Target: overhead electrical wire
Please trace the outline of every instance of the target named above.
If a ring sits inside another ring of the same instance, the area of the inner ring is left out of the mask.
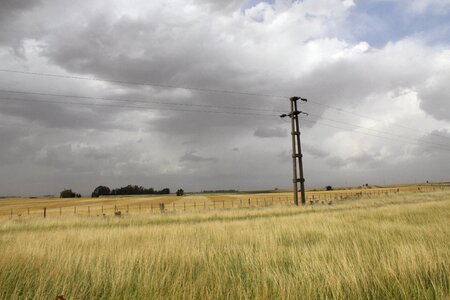
[[[282,98],[286,99],[285,96],[257,93],[236,91],[221,89],[214,89],[193,87],[172,85],[147,82],[138,82],[117,80],[105,79],[68,75],[56,74],[37,72],[14,70],[4,69],[0,69],[0,72],[15,73],[19,74],[32,75],[42,76],[47,77],[53,77],[71,79],[85,80],[94,81],[114,83],[122,84],[127,85],[135,85],[156,87],[161,88],[180,89],[196,91],[213,93],[242,95],[249,96],[261,97],[276,98]]]
[[[129,85],[151,86],[154,87],[176,89],[180,89],[204,92],[226,94],[243,95],[248,96],[272,98],[287,99],[290,97],[288,96],[270,94],[236,91],[221,89],[213,89],[193,87],[172,85],[147,82],[140,82],[117,80],[87,77],[68,75],[47,73],[5,69],[0,69],[0,72],[14,73],[19,74],[40,76],[62,78],[69,79],[86,80],[104,82],[115,83]],[[311,104],[329,108],[337,111],[355,115],[361,118],[369,119],[378,122],[382,122],[382,121],[368,116],[350,111],[334,106],[313,100],[308,100]],[[391,124],[394,126],[399,127],[417,132],[418,131],[425,132],[421,130],[399,124]],[[428,134],[444,138],[449,138],[447,137],[433,132]]]
[[[396,137],[404,139],[411,140],[415,141],[415,139],[401,135],[393,133],[375,129],[366,127],[359,125],[351,123],[328,118],[320,116],[321,115],[313,114],[309,113],[310,116],[313,116],[317,118],[317,122],[319,120],[324,120],[345,125],[352,126],[361,129],[363,129],[371,131],[378,133],[385,134],[394,137]],[[444,147],[450,147],[450,145],[446,145],[433,142],[426,142],[428,143]]]
[[[178,103],[169,103],[165,102],[153,101],[130,99],[119,99],[98,97],[86,96],[70,95],[49,93],[35,92],[22,91],[12,90],[0,90],[0,92],[7,93],[31,95],[47,96],[58,97],[99,100],[110,101],[133,103],[157,104],[160,105],[169,105],[193,107],[204,107],[218,109],[249,110],[253,111],[276,112],[281,112],[281,111],[248,107],[226,106],[220,106],[196,104]],[[411,140],[415,140],[404,136],[378,130],[350,123],[322,117],[322,116],[314,114],[309,114],[318,118],[318,120],[321,119],[363,129],[404,139]],[[85,105],[85,104],[57,101],[58,102],[52,101],[50,102],[57,103],[63,103]],[[429,144],[433,144],[437,146],[446,147],[446,145],[444,145],[432,142],[428,142]],[[16,98],[11,98],[10,100],[26,101],[24,99],[20,100]],[[141,108],[143,107],[132,106],[126,108]],[[216,112],[224,114],[228,112]],[[208,110],[209,111],[199,111],[202,112],[212,112]],[[114,105],[121,108],[125,106],[120,106]],[[44,102],[41,99],[40,102]],[[183,109],[178,111],[184,111]]]
[[[257,116],[263,116],[274,117],[279,116],[276,114],[264,114],[260,113],[240,112],[229,111],[207,110],[197,110],[183,109],[169,108],[142,106],[127,105],[111,104],[89,103],[77,102],[59,101],[51,100],[33,99],[13,98],[5,97],[1,97],[0,101],[7,102],[16,101],[34,103],[64,104],[85,106],[106,107],[110,107],[132,109],[138,109],[159,110],[172,111],[191,112],[204,113],[227,114],[234,115]]]
[[[232,106],[211,105],[207,104],[197,104],[187,103],[171,102],[167,102],[148,100],[133,99],[113,98],[73,95],[61,94],[34,92],[25,91],[9,90],[0,89],[0,92],[14,94],[45,96],[82,99],[98,100],[131,103],[156,104],[160,105],[185,106],[191,107],[214,108],[219,109],[242,110],[246,110],[266,112],[285,112],[283,111],[274,110],[268,109],[264,109],[252,107]]]
[[[382,139],[391,140],[391,141],[400,142],[399,140],[397,139],[392,138],[384,136],[376,135],[374,134],[355,131],[352,129],[337,126],[328,124],[320,121],[308,120],[304,118],[302,118],[302,122],[304,122],[316,124],[323,126],[342,130],[361,135],[370,136]],[[422,140],[422,144],[417,142],[404,141],[400,141],[403,143],[405,143],[418,146],[424,146],[423,144],[428,144],[428,142]],[[427,146],[445,151],[450,153],[450,148],[448,148],[436,145],[430,144],[432,145],[425,145]]]
[[[337,107],[326,104],[321,103],[313,100],[308,100],[308,103],[324,107],[335,110],[336,111],[343,112],[349,114],[351,114],[363,119],[366,119],[381,123],[383,122],[382,120],[371,117],[358,113],[357,113]],[[409,130],[416,132],[420,132],[424,133],[443,138],[449,139],[449,138],[443,135],[431,132],[431,133],[418,129],[406,126],[399,124],[390,124],[393,126]]]
[[[28,95],[48,96],[57,97],[97,100],[117,102],[148,104],[152,104],[172,106],[199,107],[203,108],[220,109],[241,110],[265,112],[275,113],[276,112],[283,112],[285,111],[278,110],[264,109],[251,107],[233,106],[223,106],[199,104],[179,103],[155,101],[132,99],[125,99],[111,98],[87,96],[72,95],[25,91],[7,90],[0,89],[1,93]],[[366,127],[351,123],[323,117],[320,115],[309,113],[309,115],[317,118],[317,121],[324,120],[368,130],[378,133],[384,134],[409,140],[414,140],[414,139],[401,135]],[[447,147],[448,145],[439,144],[434,142],[428,142],[439,146]],[[131,107],[136,108],[136,105]],[[123,107],[122,105],[117,107]]]
[[[142,82],[125,81],[104,79],[67,75],[36,72],[5,69],[0,69],[0,72],[14,73],[21,74],[70,79],[87,80],[105,82],[116,83],[128,85],[136,85],[158,87],[162,88],[181,89],[205,92],[251,96],[273,98],[288,99],[288,96],[235,91],[220,89],[214,89],[191,87]],[[367,116],[313,100],[308,100],[308,103],[324,107],[338,111],[343,112],[357,116],[361,118],[367,119],[378,122],[382,122],[384,121]],[[282,112],[275,110],[268,110],[253,108],[236,107],[226,106],[219,107],[219,106],[195,104],[189,104],[175,103],[171,104],[165,103],[158,103],[154,102],[154,104],[169,105],[176,105],[206,107],[212,108],[235,109],[254,110],[270,112]],[[449,139],[446,136],[432,132],[431,133],[420,130],[399,124],[390,124],[393,126],[410,130],[416,132],[420,132],[435,136],[442,138]],[[119,100],[103,98],[90,97],[76,96],[76,98],[95,99],[101,100],[122,101],[129,101],[127,100]],[[35,93],[36,95],[40,94],[50,96],[75,97],[75,96],[40,93]],[[149,101],[143,101],[143,103],[149,103]],[[9,91],[11,92],[20,93],[16,91]],[[356,127],[360,125],[352,125]],[[343,123],[339,121],[333,121],[337,122]]]
[[[206,113],[223,114],[236,115],[264,117],[278,117],[278,114],[268,114],[245,112],[228,111],[218,110],[207,110],[189,109],[167,108],[130,105],[96,103],[74,102],[51,100],[31,99],[0,97],[0,101],[7,102],[11,102],[15,101],[33,103],[61,104],[65,104],[82,106],[105,107],[135,109],[162,110],[169,111],[191,112],[196,113]],[[319,121],[320,115],[312,115],[317,116],[318,120],[309,120],[302,117],[302,121],[306,122],[343,130],[374,137],[398,141],[392,138],[366,133],[354,131],[355,128],[352,129],[335,126]],[[375,131],[381,134],[390,135],[390,133],[376,130],[354,124],[328,119],[324,119],[326,120],[362,129],[371,130]],[[445,150],[450,152],[450,148],[448,148],[444,145],[426,141],[421,142],[430,146]],[[416,141],[404,136],[396,135],[396,137],[411,141]],[[420,145],[417,141],[409,144]],[[87,97],[90,98],[101,99],[95,97]],[[37,94],[47,94],[45,93],[34,93]],[[22,93],[26,94],[29,92],[24,92]],[[111,101],[118,101],[115,99]],[[221,108],[220,106],[215,108]],[[246,109],[252,109],[251,107]]]

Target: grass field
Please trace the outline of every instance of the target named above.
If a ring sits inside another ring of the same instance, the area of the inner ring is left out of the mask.
[[[78,198],[66,199],[41,197],[37,198],[0,198],[0,218],[5,217],[14,218],[43,217],[45,212],[46,217],[90,216],[113,215],[116,210],[128,214],[155,213],[159,212],[159,204],[164,202],[166,210],[182,212],[187,211],[210,210],[224,208],[257,207],[276,205],[293,205],[292,192],[282,192],[278,191],[270,193],[251,193],[221,194],[191,194],[181,197],[173,195],[149,195],[127,196],[109,196],[97,198]],[[358,188],[337,189],[332,191],[317,190],[305,192],[307,203],[326,204],[330,201],[339,201],[345,199],[353,199],[368,196],[375,196],[435,191],[450,187],[446,185],[433,185],[424,184],[420,185],[408,185],[384,187]]]
[[[437,191],[428,193],[404,193],[362,197],[357,200],[339,200],[333,206],[321,205],[299,208],[275,205],[270,207],[230,209],[179,213],[129,215],[122,218],[74,216],[63,218],[0,218],[0,299],[52,299],[61,293],[68,299],[247,299],[251,298],[266,299],[450,299],[450,191]]]

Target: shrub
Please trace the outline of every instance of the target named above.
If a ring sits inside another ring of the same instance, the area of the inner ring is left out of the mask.
[[[82,196],[71,191],[73,190],[70,189],[65,189],[67,190],[63,190],[60,194],[60,198],[71,198],[80,197]]]

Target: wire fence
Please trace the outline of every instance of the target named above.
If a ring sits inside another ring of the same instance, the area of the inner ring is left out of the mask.
[[[258,208],[272,206],[294,206],[293,196],[282,196],[275,194],[269,196],[247,195],[232,196],[222,196],[227,198],[220,199],[221,196],[211,196],[210,198],[201,195],[197,200],[195,196],[183,197],[170,197],[145,201],[138,203],[111,203],[111,198],[109,202],[102,204],[97,203],[89,204],[80,203],[73,205],[59,201],[51,205],[34,205],[29,207],[19,206],[7,208],[0,206],[0,216],[14,218],[38,217],[40,218],[76,216],[97,217],[115,216],[120,217],[127,215],[186,212],[191,211],[248,208]],[[374,196],[385,196],[402,193],[422,192],[422,193],[442,190],[450,186],[417,186],[419,187],[352,190],[322,191],[311,191],[306,193],[306,205],[333,205],[336,201],[350,199],[355,199]]]

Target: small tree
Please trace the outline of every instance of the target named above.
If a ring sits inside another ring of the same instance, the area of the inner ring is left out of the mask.
[[[60,198],[74,198],[78,195],[76,194],[70,189],[65,189],[67,190],[63,190],[60,194]]]
[[[326,190],[329,191],[333,190],[332,186],[331,185],[327,185],[329,186],[326,186]]]
[[[91,196],[94,197],[98,197],[104,195],[110,195],[111,193],[111,191],[109,187],[105,186],[99,186],[92,192]]]
[[[176,193],[177,196],[183,196],[184,194],[184,190],[182,189],[178,189]]]

